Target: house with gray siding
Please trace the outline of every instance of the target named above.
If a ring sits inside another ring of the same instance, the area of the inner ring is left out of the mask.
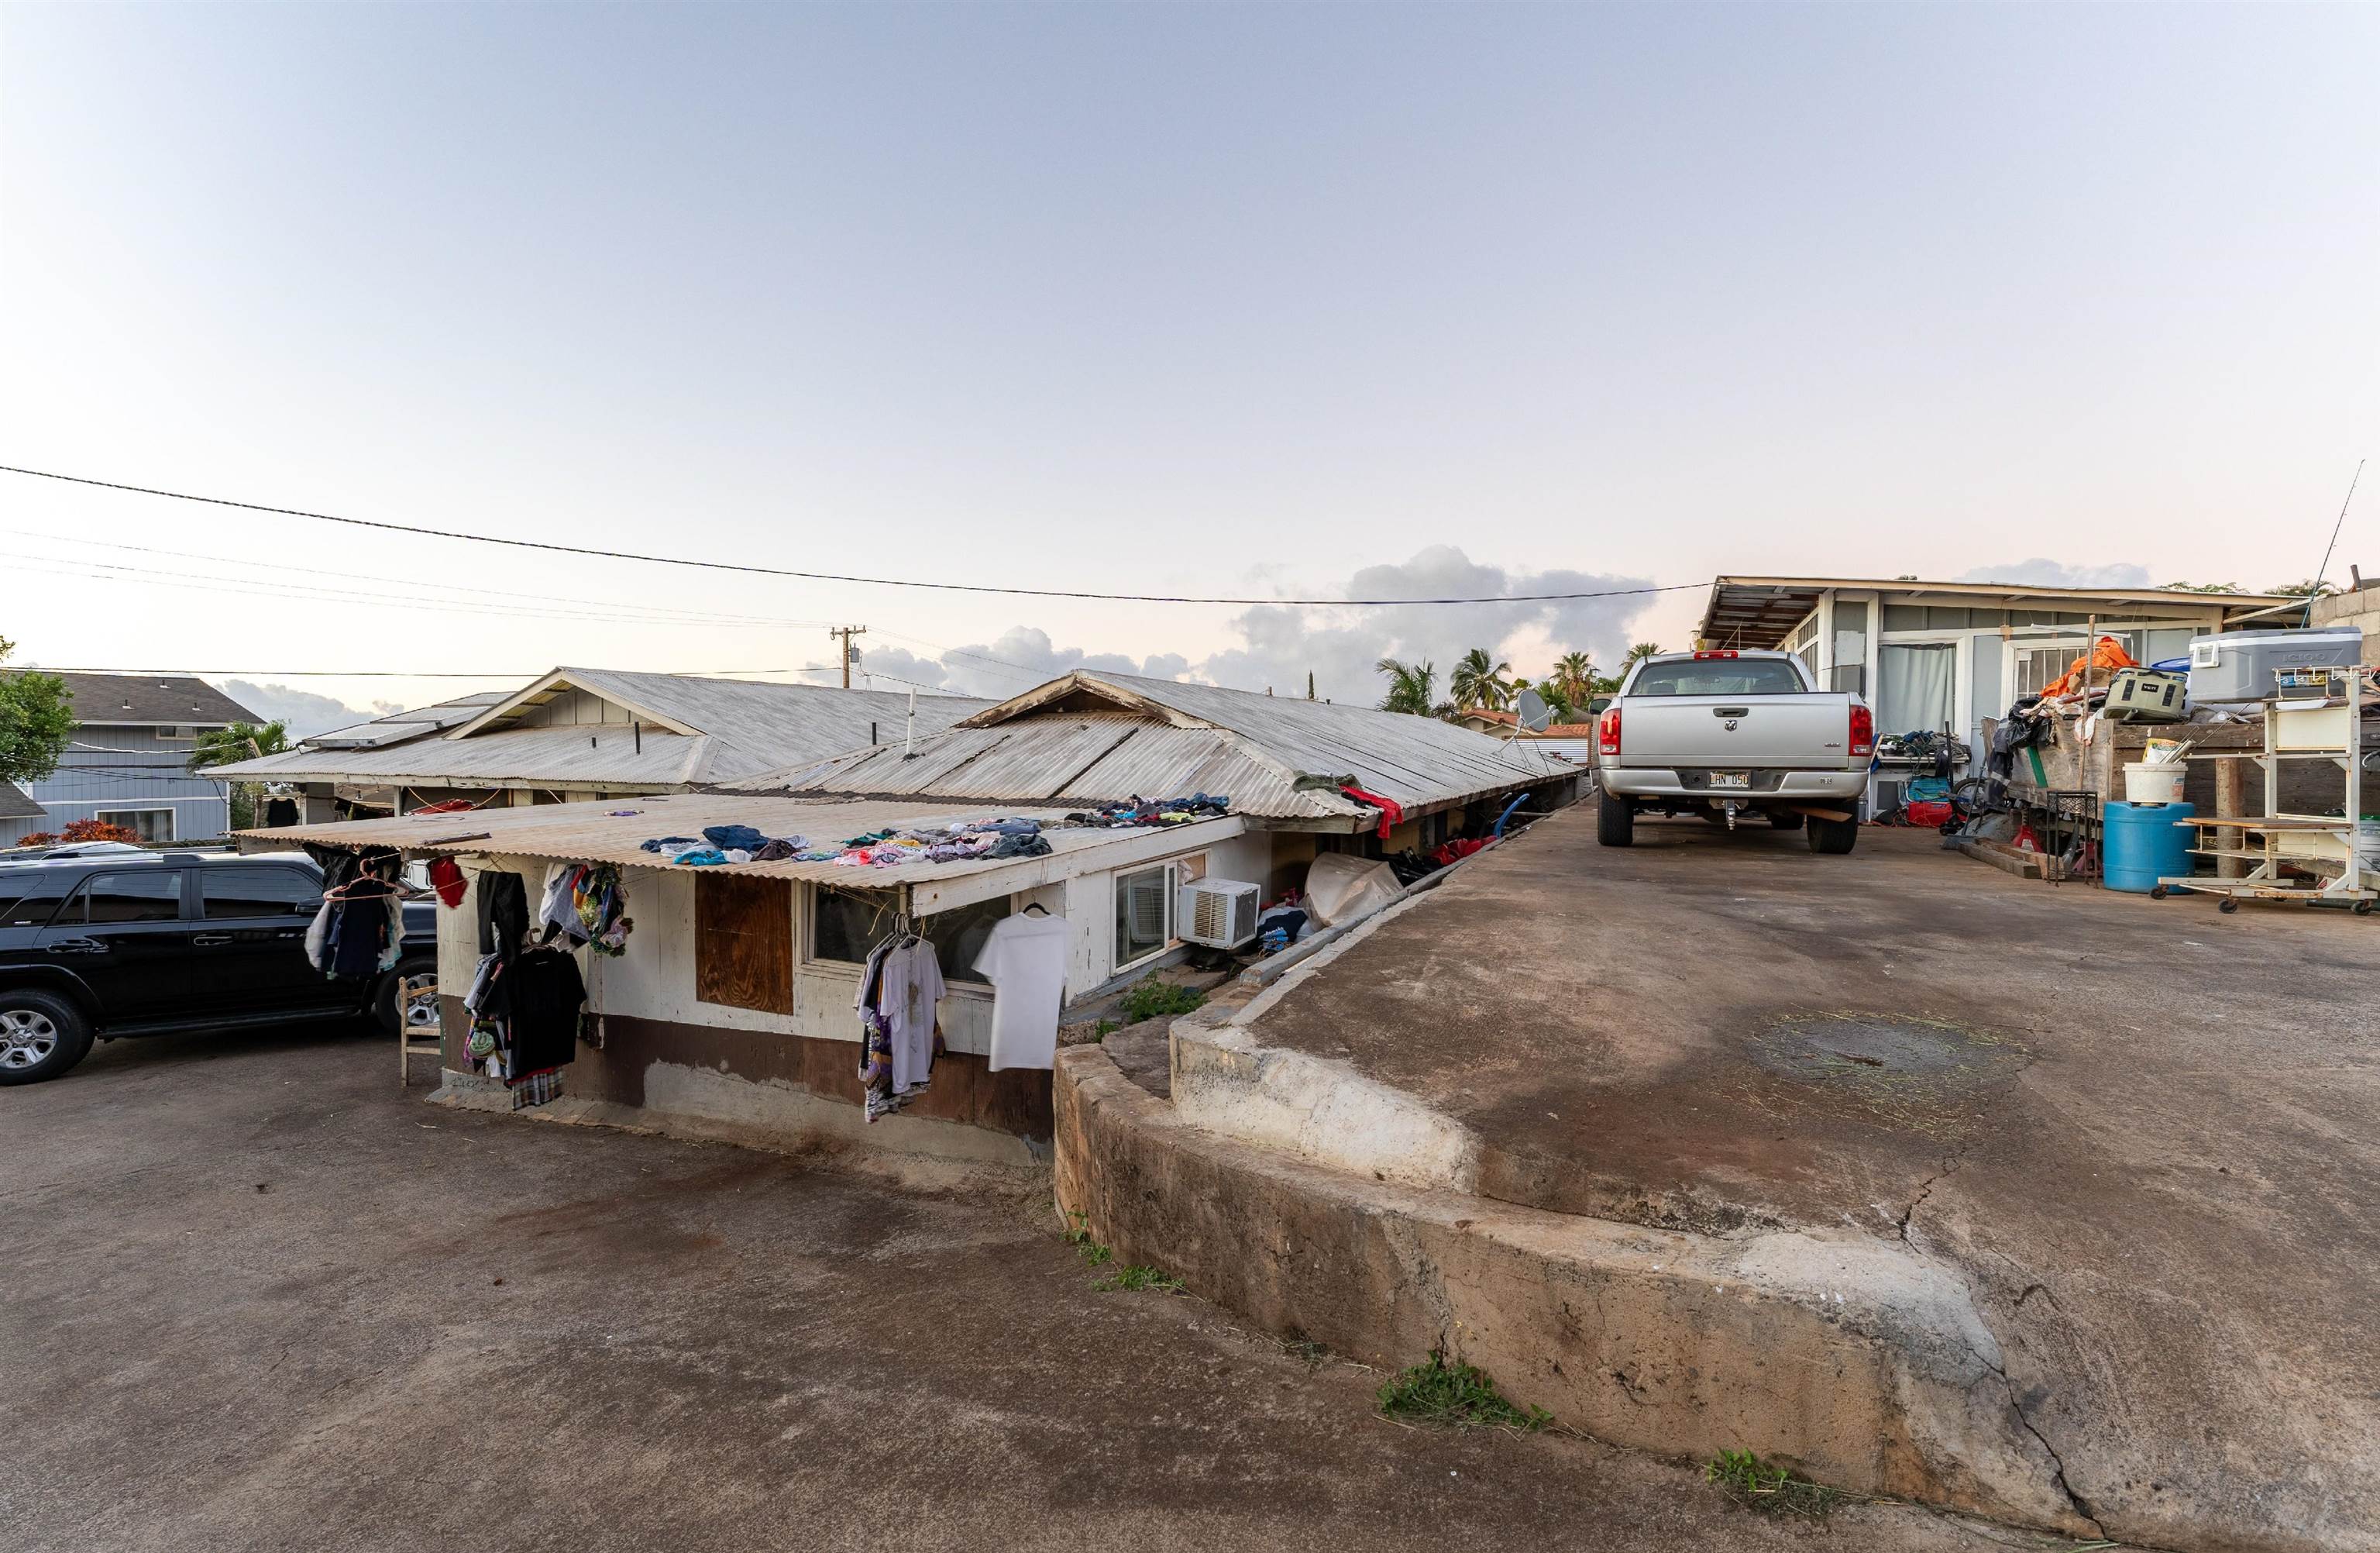
[[[97,819],[124,825],[147,839],[163,842],[214,839],[228,833],[229,813],[225,783],[190,774],[186,768],[200,734],[238,722],[259,722],[258,715],[197,678],[187,676],[126,676],[60,672],[79,724],[56,770],[47,778],[20,784],[25,804],[10,801],[11,789],[0,790],[0,846],[12,846],[28,834],[56,832],[77,820]]]

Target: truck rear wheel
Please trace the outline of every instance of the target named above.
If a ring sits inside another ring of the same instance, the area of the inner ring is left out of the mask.
[[[1634,813],[1633,805],[1629,800],[1607,794],[1598,801],[1598,842],[1605,847],[1626,847],[1632,845]]]
[[[1809,846],[1814,852],[1833,855],[1848,854],[1852,850],[1858,835],[1857,820],[1833,820],[1807,815],[1807,835]]]

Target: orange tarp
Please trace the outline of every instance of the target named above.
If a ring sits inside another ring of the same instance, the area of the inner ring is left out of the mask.
[[[2138,666],[2115,637],[2101,636],[2090,655],[2090,666],[2095,672],[2095,683],[2104,686],[2114,670]],[[2066,674],[2045,688],[2042,693],[2046,700],[2081,690],[2085,666],[2084,656],[2077,655]]]

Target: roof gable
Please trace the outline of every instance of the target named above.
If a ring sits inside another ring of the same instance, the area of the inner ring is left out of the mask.
[[[113,675],[46,670],[30,666],[0,673],[53,673],[65,682],[71,707],[79,722],[90,724],[168,725],[259,723],[261,718],[197,677],[167,675]]]

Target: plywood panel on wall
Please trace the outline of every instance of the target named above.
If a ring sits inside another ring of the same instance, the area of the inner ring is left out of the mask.
[[[696,878],[696,992],[700,1002],[784,1014],[794,1012],[792,893],[788,881],[704,873]]]

